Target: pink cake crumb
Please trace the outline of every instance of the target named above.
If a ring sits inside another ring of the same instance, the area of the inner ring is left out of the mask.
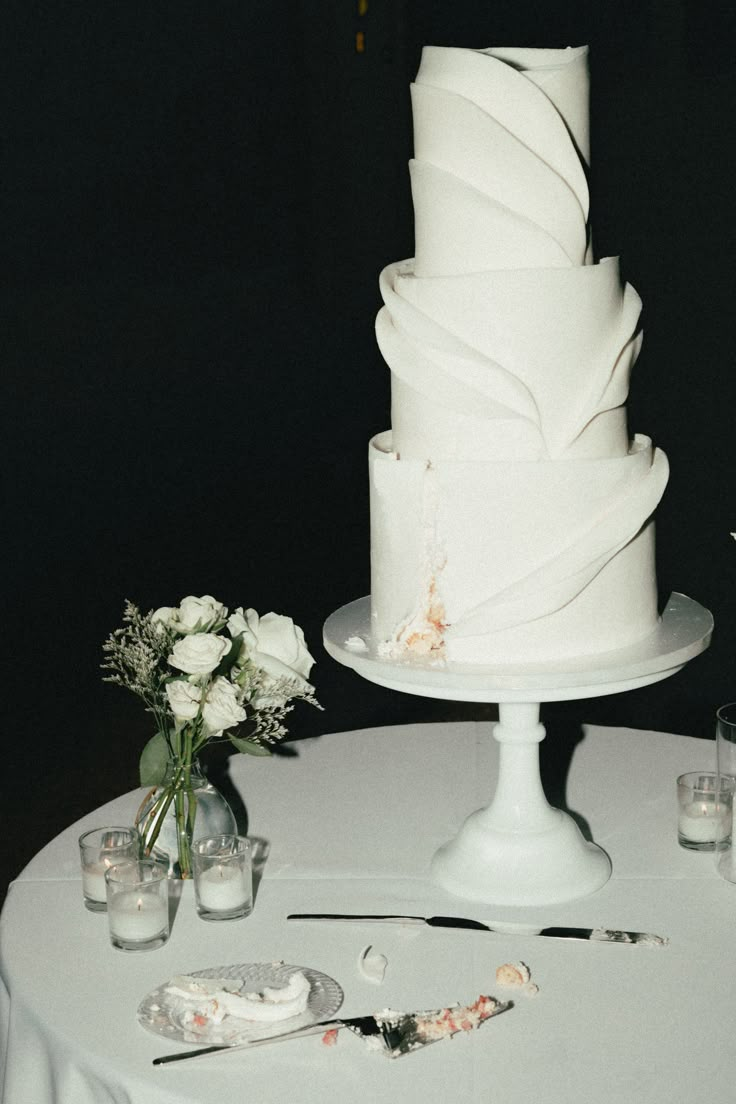
[[[423,613],[417,615],[403,630],[398,639],[409,652],[419,656],[442,652],[444,647],[444,633],[448,625],[444,606],[437,592],[436,580],[433,576],[430,582],[426,602],[426,608]]]
[[[516,988],[527,995],[536,995],[539,991],[537,985],[531,981],[531,973],[529,967],[524,962],[506,963],[496,969],[496,983],[503,988]]]
[[[473,1004],[463,1007],[449,1007],[435,1015],[417,1018],[417,1033],[425,1040],[433,1040],[450,1036],[461,1031],[471,1031],[500,1010],[499,1003],[492,997],[481,994]]]

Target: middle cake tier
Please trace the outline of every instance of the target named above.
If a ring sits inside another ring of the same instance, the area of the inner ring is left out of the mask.
[[[403,457],[435,459],[535,459],[564,456],[623,456],[629,447],[625,410],[631,371],[642,342],[638,324],[642,301],[632,286],[622,283],[616,257],[577,268],[478,272],[466,275],[418,277],[412,260],[389,265],[381,275],[381,291],[385,303],[376,320],[378,346],[391,369],[393,448]]]

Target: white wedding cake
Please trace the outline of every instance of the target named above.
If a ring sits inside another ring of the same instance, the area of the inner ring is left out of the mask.
[[[470,664],[544,663],[622,648],[652,633],[658,622],[652,515],[668,479],[667,459],[644,435],[629,436],[625,409],[631,368],[640,349],[640,301],[634,288],[622,285],[617,258],[593,259],[588,214],[588,48],[474,50],[426,47],[412,92],[416,155],[410,165],[415,221],[415,258],[387,266],[380,279],[384,305],[377,318],[377,339],[392,376],[392,428],[370,442],[372,635],[383,655]]]

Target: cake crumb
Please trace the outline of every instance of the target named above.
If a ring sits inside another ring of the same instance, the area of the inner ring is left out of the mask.
[[[407,623],[399,629],[396,638],[397,645],[416,657],[425,657],[444,652],[444,634],[448,626],[444,606],[438,594],[436,578],[432,575],[422,609]]]
[[[480,1024],[508,1006],[497,1001],[490,996],[481,994],[473,1004],[465,1006],[454,1005],[433,1013],[416,1014],[416,1033],[419,1040],[423,1043],[436,1041],[453,1035],[461,1031],[466,1032],[476,1029]]]
[[[522,962],[506,963],[498,967],[496,971],[496,983],[502,988],[515,988],[528,995],[536,995],[539,991],[538,987],[531,979],[531,973],[529,967]]]
[[[372,946],[370,944],[361,951],[358,961],[358,968],[363,977],[379,985],[384,979],[388,963],[386,956],[378,953],[372,953]]]

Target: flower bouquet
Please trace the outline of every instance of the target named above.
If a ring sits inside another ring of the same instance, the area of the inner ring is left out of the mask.
[[[284,719],[299,699],[321,708],[307,679],[314,661],[306,646],[302,630],[288,617],[270,612],[261,618],[255,610],[240,607],[231,613],[211,595],[185,597],[178,607],[162,607],[144,614],[131,601],[125,603],[122,625],[103,643],[105,680],[123,686],[138,695],[155,719],[156,731],[144,748],[140,760],[140,785],[154,787],[140,808],[137,823],[145,855],[153,854],[163,826],[173,818],[175,825],[178,872],[184,879],[191,874],[191,846],[197,809],[198,754],[207,744],[227,739],[241,754],[270,755],[272,746],[287,735]]]

